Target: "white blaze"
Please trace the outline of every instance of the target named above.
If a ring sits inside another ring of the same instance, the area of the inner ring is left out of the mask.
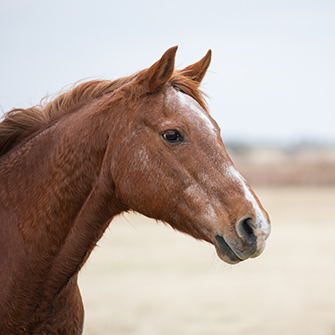
[[[264,241],[270,235],[271,229],[270,225],[267,220],[263,212],[260,208],[256,200],[250,191],[246,184],[244,179],[238,171],[232,166],[229,169],[229,173],[240,183],[244,191],[246,199],[251,203],[255,211],[256,215],[256,220],[255,227],[258,231],[258,237],[260,238],[264,238]]]
[[[191,97],[186,94],[179,91],[176,91],[175,93],[180,105],[186,107],[183,111],[184,115],[188,115],[193,121],[197,121],[199,122],[211,132],[215,135],[215,128],[210,119],[206,111]]]

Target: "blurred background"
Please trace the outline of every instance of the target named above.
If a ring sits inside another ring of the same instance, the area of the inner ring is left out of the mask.
[[[273,229],[266,251],[259,258],[230,267],[217,259],[213,247],[174,232],[170,228],[134,214],[114,220],[82,272],[80,281],[86,312],[85,334],[273,334],[335,334],[335,98],[335,2],[328,0],[255,1],[173,0],[166,2],[144,0],[132,1],[83,0],[79,1],[0,0],[0,116],[14,107],[29,107],[82,79],[116,79],[150,66],[171,46],[179,45],[175,66],[180,69],[199,60],[211,48],[213,52],[212,64],[202,86],[208,97],[209,109],[220,126],[225,144],[238,169],[257,193],[272,219]]]

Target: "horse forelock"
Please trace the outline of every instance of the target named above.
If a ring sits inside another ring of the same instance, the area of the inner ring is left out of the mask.
[[[207,96],[206,95],[203,91],[199,89],[199,85],[191,79],[178,73],[179,72],[175,72],[171,78],[170,80],[170,84],[174,87],[192,98],[197,101],[202,108],[209,114],[209,110],[208,109],[206,100],[205,100]]]

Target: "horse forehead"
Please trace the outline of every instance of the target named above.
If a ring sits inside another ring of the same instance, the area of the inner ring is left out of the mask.
[[[167,95],[166,102],[167,106],[176,110],[182,115],[188,119],[189,123],[196,123],[200,126],[207,128],[211,133],[215,134],[215,127],[212,122],[208,114],[198,103],[198,102],[188,95],[172,88]]]

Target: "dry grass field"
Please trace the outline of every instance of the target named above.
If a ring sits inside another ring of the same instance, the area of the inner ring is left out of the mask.
[[[135,214],[116,219],[112,223],[80,274],[80,284],[86,312],[84,334],[157,335],[222,335],[280,335],[335,335],[335,187],[259,187],[253,187],[271,216],[273,228],[264,253],[258,258],[246,261],[234,266],[227,265],[218,259],[212,246],[176,232],[164,225]]]
[[[300,145],[302,146],[290,147],[251,147],[235,146],[228,149],[232,158],[242,175],[253,185],[292,186],[302,186],[306,185],[313,186],[324,186],[335,185],[335,147],[329,146],[316,146]]]

